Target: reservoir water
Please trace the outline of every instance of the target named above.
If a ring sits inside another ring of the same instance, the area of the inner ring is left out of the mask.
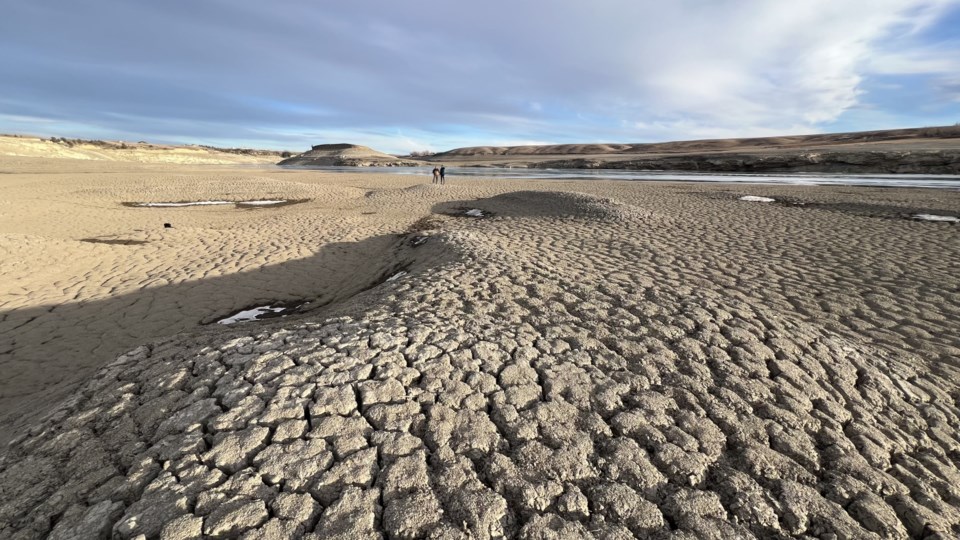
[[[960,190],[960,175],[863,174],[799,173],[774,173],[762,174],[740,173],[707,173],[621,170],[617,169],[553,169],[486,167],[446,167],[447,179],[471,177],[533,179],[582,180],[586,179],[605,180],[655,181],[678,182],[717,182],[759,184],[826,185],[935,188]],[[291,168],[356,173],[415,175],[430,179],[432,167],[289,167]]]

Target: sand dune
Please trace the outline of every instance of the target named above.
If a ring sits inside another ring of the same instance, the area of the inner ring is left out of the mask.
[[[330,538],[769,537],[916,538],[960,533],[960,415],[960,299],[955,263],[960,253],[960,229],[955,223],[914,221],[913,214],[960,215],[960,196],[956,191],[612,182],[544,182],[453,178],[448,186],[425,185],[426,178],[285,171],[145,169],[138,173],[39,174],[34,163],[30,174],[0,174],[3,370],[21,378],[3,385],[5,410],[47,409],[47,417],[22,431],[0,459],[0,536],[12,538],[225,536]],[[309,198],[307,203],[273,209],[123,207],[120,200],[256,197]],[[313,307],[290,318],[228,326],[199,324],[264,300],[311,299]],[[145,244],[116,245],[79,242],[86,237],[141,239]],[[746,196],[772,198],[768,204],[739,199]]]

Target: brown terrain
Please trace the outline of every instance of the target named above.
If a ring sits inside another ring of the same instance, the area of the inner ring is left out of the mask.
[[[503,147],[476,147],[456,149],[431,156],[429,160],[455,166],[492,166],[546,168],[591,168],[717,172],[802,172],[960,174],[960,126],[830,134],[736,139],[699,140],[644,144],[575,144]]]
[[[425,177],[220,165],[0,156],[0,428],[8,442],[0,452],[0,538],[192,539],[513,538],[958,538],[960,526],[960,224],[916,220],[917,214],[960,217],[960,190],[463,178],[436,187]],[[285,309],[274,318],[224,325],[217,322],[252,307]]]

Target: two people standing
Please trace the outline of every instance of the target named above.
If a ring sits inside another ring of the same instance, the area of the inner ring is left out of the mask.
[[[433,172],[433,179],[432,183],[437,184],[441,184],[441,185],[445,183],[445,168],[442,164],[438,167],[435,167],[432,172]]]

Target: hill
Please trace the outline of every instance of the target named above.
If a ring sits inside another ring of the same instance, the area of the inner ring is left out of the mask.
[[[10,135],[0,135],[0,156],[34,158],[57,158],[85,160],[154,163],[197,164],[237,164],[274,163],[289,152],[235,148],[228,149],[195,145],[165,145],[148,143],[143,141],[136,142],[74,139],[54,137],[48,139],[32,136]]]
[[[286,166],[355,166],[359,167],[370,166],[411,166],[422,165],[422,162],[408,159],[404,160],[391,155],[380,152],[364,146],[349,144],[324,144],[313,146],[311,150],[302,154],[280,161],[277,165]]]
[[[732,139],[714,139],[634,144],[573,144],[505,147],[487,146],[460,148],[431,156],[428,160],[456,166],[488,166],[563,169],[611,169],[634,170],[757,173],[940,174],[960,174],[960,126],[948,126],[878,131]]]
[[[750,149],[783,149],[886,142],[924,141],[929,142],[940,139],[960,139],[960,126],[934,127],[841,133],[749,138],[721,139],[709,139],[655,143],[619,144],[574,144],[509,146],[505,147],[485,146],[460,148],[433,155],[432,160],[479,156],[608,155],[613,154],[678,153],[729,151],[740,151]]]

